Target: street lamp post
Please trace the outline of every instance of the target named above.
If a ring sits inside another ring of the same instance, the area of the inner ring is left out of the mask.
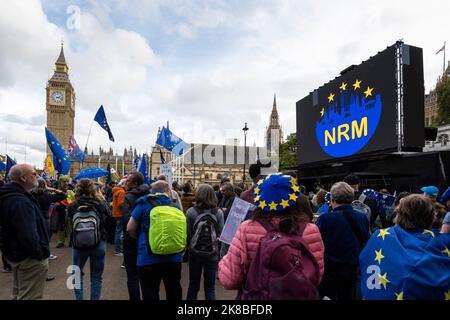
[[[246,137],[247,131],[250,129],[247,127],[247,123],[245,121],[245,125],[243,129],[242,129],[244,132],[244,159],[243,176],[243,182],[245,186],[245,174],[246,160],[247,156],[246,149]]]

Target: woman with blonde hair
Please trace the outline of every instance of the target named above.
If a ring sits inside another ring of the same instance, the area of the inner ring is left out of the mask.
[[[75,200],[68,208],[69,218],[76,220],[78,215],[88,212],[94,212],[99,222],[98,226],[100,233],[99,243],[91,247],[82,248],[78,248],[75,239],[77,232],[77,226],[73,225],[74,229],[72,233],[74,238],[72,251],[73,265],[79,266],[81,273],[81,288],[74,288],[76,300],[83,300],[83,268],[88,259],[90,259],[90,271],[91,289],[90,300],[96,300],[100,299],[103,280],[104,263],[107,235],[105,227],[105,222],[107,218],[111,216],[111,212],[103,197],[99,192],[94,182],[88,179],[82,179],[78,181],[75,190]]]

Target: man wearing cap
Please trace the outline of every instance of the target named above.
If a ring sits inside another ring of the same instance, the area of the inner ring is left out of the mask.
[[[423,193],[423,195],[427,197],[433,201],[434,208],[435,210],[435,218],[432,227],[437,229],[441,229],[445,215],[446,215],[447,211],[446,207],[437,201],[437,198],[439,193],[439,189],[435,186],[427,186],[420,189]]]
[[[240,195],[240,199],[241,199],[252,204],[254,204],[253,195],[254,197],[254,190],[256,186],[256,184],[260,179],[264,177],[261,173],[261,168],[266,166],[264,166],[259,160],[258,162],[249,166],[249,175],[253,182],[253,187],[250,189],[245,191]]]

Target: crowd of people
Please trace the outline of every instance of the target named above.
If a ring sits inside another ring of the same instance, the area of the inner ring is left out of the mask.
[[[13,275],[12,299],[43,299],[45,282],[55,279],[49,272],[49,260],[58,258],[51,253],[50,242],[52,235],[56,234],[56,248],[72,247],[72,264],[81,270],[81,287],[73,289],[76,300],[83,300],[83,270],[88,259],[90,264],[90,299],[101,299],[107,242],[114,244],[115,255],[123,257],[122,267],[126,273],[129,300],[160,300],[160,282],[163,281],[167,300],[197,300],[202,276],[206,300],[216,300],[215,288],[217,280],[225,289],[238,291],[235,298],[245,300],[278,299],[331,300],[386,299],[450,299],[450,188],[444,191],[434,186],[423,187],[419,193],[402,192],[391,196],[388,189],[380,189],[377,195],[395,197],[394,203],[388,208],[381,206],[371,189],[362,190],[359,177],[352,174],[333,184],[328,192],[323,187],[308,197],[306,188],[294,177],[280,173],[261,175],[261,166],[258,162],[248,168],[252,183],[247,189],[244,184],[234,185],[225,177],[219,185],[202,184],[195,186],[189,181],[181,185],[177,181],[171,184],[163,174],[149,185],[145,184],[143,174],[132,172],[117,183],[102,184],[92,179],[71,181],[70,177],[61,175],[54,181],[39,177],[34,168],[26,164],[17,164],[10,169],[8,183],[0,178],[0,247],[4,271]],[[229,244],[219,240],[236,198],[253,204]],[[189,284],[184,297],[181,282],[182,263],[187,263],[189,270]]]

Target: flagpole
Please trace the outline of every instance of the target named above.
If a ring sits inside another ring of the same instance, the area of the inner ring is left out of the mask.
[[[446,59],[445,61],[446,57],[445,59],[446,55],[446,41],[444,41],[444,54],[443,69],[443,78],[445,75],[445,67]]]
[[[93,126],[94,120],[92,120],[90,128],[87,139],[85,146],[85,151],[87,148],[88,142],[90,137],[92,126]]]

